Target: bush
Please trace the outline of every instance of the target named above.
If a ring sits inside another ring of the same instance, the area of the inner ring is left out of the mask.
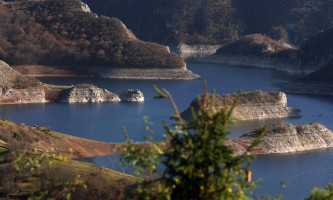
[[[167,148],[163,148],[159,145],[152,142],[152,138],[151,133],[148,137],[149,148],[134,146],[126,134],[128,147],[121,159],[126,162],[126,165],[134,165],[136,174],[140,175],[144,178],[142,183],[134,192],[135,197],[139,199],[247,199],[252,190],[256,185],[251,179],[251,172],[249,168],[253,157],[246,154],[246,153],[238,157],[234,156],[234,151],[231,147],[224,145],[227,137],[230,133],[226,127],[233,122],[231,115],[235,104],[229,107],[224,107],[218,113],[214,113],[212,106],[206,109],[207,105],[213,105],[215,100],[215,95],[209,95],[206,91],[203,100],[198,100],[200,108],[197,113],[192,112],[194,121],[189,123],[182,119],[174,102],[171,95],[164,89],[160,90],[155,87],[155,89],[158,94],[157,98],[166,98],[170,100],[176,112],[174,117],[178,121],[170,127],[165,123],[163,123],[167,139],[166,144]],[[264,133],[264,129],[262,129],[260,135],[248,149],[248,151],[252,151],[255,146],[259,144],[260,140]],[[147,125],[145,129],[152,133]],[[234,102],[237,103],[237,97]]]
[[[315,187],[312,191],[309,197],[308,197],[304,200],[333,200],[333,184],[330,184],[327,188],[323,189],[324,188],[319,188]]]
[[[13,134],[13,138],[14,138],[18,141],[22,141],[22,137],[19,133],[15,132]]]

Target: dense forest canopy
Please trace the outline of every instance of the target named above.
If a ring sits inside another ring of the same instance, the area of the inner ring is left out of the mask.
[[[255,33],[259,33],[268,35],[275,39],[287,40],[292,43],[298,45],[318,31],[326,29],[332,25],[333,15],[333,0],[223,0],[139,0],[84,0],[94,12],[121,19],[140,39],[164,43],[178,43],[183,42],[189,44],[206,43],[215,44],[225,44],[233,41],[242,36]]]
[[[144,42],[137,39],[133,33],[118,19],[106,17],[97,17],[94,13],[82,11],[82,2],[78,0],[53,0],[51,1],[33,1],[5,3],[0,4],[0,59],[4,60],[10,64],[35,64],[58,65],[104,65],[120,67],[172,67],[181,68],[186,65],[177,55],[169,52],[166,47],[157,44]]]

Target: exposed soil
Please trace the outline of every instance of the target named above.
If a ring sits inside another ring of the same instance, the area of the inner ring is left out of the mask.
[[[23,75],[33,77],[93,77],[97,75],[95,74],[89,73],[81,71],[77,71],[65,69],[65,67],[54,67],[38,65],[17,65],[11,67],[16,70],[22,74]]]
[[[68,135],[52,131],[48,128],[44,127],[40,127],[37,125],[33,127],[24,125],[17,124],[13,122],[6,120],[0,120],[0,140],[1,140],[7,143],[6,145],[9,149],[34,148],[38,149],[40,151],[53,152],[57,154],[60,153],[67,153],[69,157],[74,158],[83,158],[109,155],[114,153],[118,150],[119,151],[124,144],[100,142]],[[23,137],[20,141],[15,138],[14,134]]]

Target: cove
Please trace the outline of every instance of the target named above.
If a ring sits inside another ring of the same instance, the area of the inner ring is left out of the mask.
[[[143,116],[147,114],[154,123],[151,128],[156,131],[155,141],[163,140],[162,120],[172,123],[168,117],[174,113],[170,104],[167,100],[153,99],[155,93],[152,88],[153,84],[166,89],[172,94],[180,110],[183,111],[197,95],[203,93],[203,79],[188,81],[153,80],[126,80],[118,79],[53,77],[55,78],[40,78],[41,81],[54,84],[69,85],[86,82],[113,92],[121,92],[127,89],[139,89],[144,93],[146,101],[142,103],[120,103],[78,104],[56,103],[20,105],[0,105],[1,116],[19,123],[30,125],[50,126],[52,130],[90,139],[109,142],[124,142],[125,139],[120,126],[125,125],[131,138],[138,142],[143,142],[142,137],[145,133],[143,129]],[[273,194],[282,193],[286,199],[300,199],[309,194],[311,189],[315,186],[325,187],[329,182],[333,182],[333,174],[331,167],[333,160],[333,150],[315,151],[284,155],[271,155],[259,156],[254,162],[252,167],[255,180],[261,176],[263,180],[261,189],[255,191],[259,194]],[[240,90],[247,91],[260,89],[266,92],[270,91],[279,90],[278,85],[297,78],[284,72],[269,69],[234,67],[221,65],[188,63],[188,68],[208,81],[208,91],[215,89],[217,93],[234,93]],[[288,119],[242,122],[231,128],[233,132],[232,138],[236,137],[261,126],[267,123],[281,123],[304,124],[316,121],[333,130],[333,97],[323,96],[287,94],[288,106],[302,109],[302,117]],[[92,161],[106,167],[110,158],[93,158]],[[281,180],[291,185],[283,190],[280,185]]]

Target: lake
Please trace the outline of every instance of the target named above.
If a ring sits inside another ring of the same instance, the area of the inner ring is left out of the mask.
[[[152,87],[153,84],[166,89],[172,94],[180,110],[183,111],[197,95],[203,93],[203,80],[181,81],[159,80],[126,80],[116,79],[55,77],[53,78],[39,78],[43,82],[62,85],[69,85],[86,82],[109,90],[118,93],[128,89],[140,89],[145,95],[145,103],[94,103],[78,104],[56,103],[20,105],[0,105],[1,116],[19,123],[31,125],[49,126],[53,130],[72,135],[107,142],[124,142],[125,139],[120,126],[125,125],[130,137],[136,142],[143,142],[142,137],[145,133],[143,129],[143,116],[147,115],[154,124],[150,127],[156,131],[155,141],[163,140],[162,120],[172,124],[168,117],[174,113],[168,100],[154,99],[155,93]],[[252,166],[254,178],[262,178],[261,188],[256,190],[257,194],[269,194],[273,195],[279,193],[284,195],[285,199],[300,199],[308,195],[314,186],[326,187],[329,182],[333,182],[333,149],[323,151],[313,151],[283,155],[266,155],[258,156]],[[227,93],[234,93],[240,90],[247,91],[260,89],[266,92],[279,90],[278,85],[297,78],[284,72],[269,69],[234,67],[221,65],[188,63],[188,68],[208,81],[208,91],[215,89],[218,94]],[[243,122],[230,129],[234,132],[229,138],[236,137],[268,123],[281,123],[304,124],[316,121],[333,130],[333,97],[325,96],[287,94],[288,106],[302,109],[302,117],[297,118],[273,120],[262,120]],[[112,157],[102,157],[89,160],[102,166],[115,167],[112,163],[115,159]],[[283,189],[280,185],[281,181],[288,183],[289,187]]]

